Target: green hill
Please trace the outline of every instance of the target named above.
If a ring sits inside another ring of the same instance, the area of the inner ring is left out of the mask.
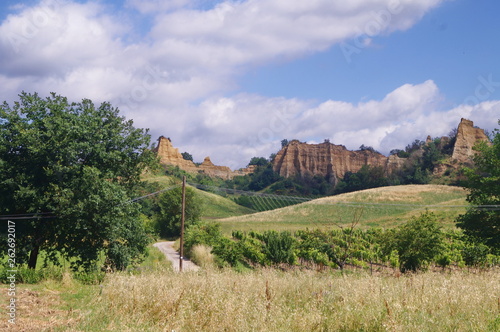
[[[202,220],[210,220],[238,216],[254,213],[257,211],[255,211],[237,204],[230,199],[208,192],[194,188],[202,199],[203,205]],[[146,182],[154,182],[158,183],[160,188],[168,188],[168,187],[181,184],[180,180],[174,177],[165,175],[151,175],[143,177]]]
[[[408,220],[411,216],[419,214],[427,209],[436,213],[445,228],[453,228],[455,218],[466,210],[466,192],[463,188],[440,185],[405,185],[401,186],[383,187],[317,199],[309,202],[274,210],[216,220],[222,225],[222,230],[229,235],[233,230],[250,231],[260,231],[272,229],[277,230],[288,230],[292,231],[306,228],[313,229],[317,228],[324,229],[350,225],[356,213],[361,214],[358,227],[362,228],[377,227],[393,227]]]
[[[255,211],[246,207],[237,204],[230,199],[222,197],[222,196],[196,189],[203,201],[203,207],[202,220],[210,220],[230,217],[246,215],[250,214],[255,213]]]

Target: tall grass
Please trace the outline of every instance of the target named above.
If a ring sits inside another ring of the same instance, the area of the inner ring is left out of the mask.
[[[273,270],[261,270],[245,273],[230,271],[206,270],[202,272],[178,274],[170,272],[143,274],[136,276],[115,275],[110,277],[93,304],[93,312],[81,321],[81,330],[198,331],[496,331],[500,326],[500,287],[498,270],[480,273],[455,272],[451,274],[439,273],[428,273],[396,277],[359,274],[345,275],[307,271],[285,272]]]

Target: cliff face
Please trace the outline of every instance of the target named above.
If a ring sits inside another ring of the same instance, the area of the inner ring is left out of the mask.
[[[193,162],[189,160],[185,160],[182,155],[177,148],[174,148],[172,144],[170,139],[163,136],[160,136],[158,140],[158,144],[154,151],[160,159],[160,163],[162,164],[176,166],[184,170],[189,171],[196,168],[196,166]]]
[[[302,177],[308,175],[312,176],[316,175],[320,175],[329,179],[331,183],[336,183],[337,179],[342,178],[346,172],[357,172],[365,165],[380,166],[386,169],[389,162],[389,158],[379,153],[368,150],[358,151],[350,151],[341,145],[335,145],[327,142],[319,144],[308,144],[293,140],[278,153],[275,158],[273,164],[273,169],[282,176],[287,177],[299,176]],[[397,163],[398,161],[393,158],[390,163]]]
[[[278,153],[273,163],[273,169],[283,177],[299,177],[319,175],[328,178],[332,184],[336,184],[337,180],[343,178],[346,172],[358,172],[362,166],[366,165],[383,167],[388,175],[404,167],[406,162],[411,164],[411,160],[393,155],[387,157],[379,153],[368,150],[360,151],[350,151],[341,145],[335,145],[327,142],[319,144],[308,144],[293,140]],[[472,120],[462,119],[458,127],[456,141],[454,145],[451,160],[454,162],[437,165],[434,174],[436,175],[443,174],[448,168],[457,168],[462,164],[471,163],[474,152],[472,148],[479,141],[489,141],[483,129],[474,128]],[[441,140],[442,146],[450,143],[450,138],[444,136]],[[423,148],[415,151],[413,156],[419,158],[423,152]],[[431,137],[427,137],[426,145],[433,141]]]
[[[223,179],[231,179],[236,176],[241,176],[252,173],[254,169],[252,166],[242,169],[233,172],[229,167],[215,165],[211,162],[210,157],[206,157],[203,162],[203,163],[198,166],[190,160],[185,160],[177,148],[174,148],[170,139],[162,136],[158,139],[158,145],[153,151],[157,154],[160,159],[160,163],[164,165],[178,166],[181,169],[190,173],[202,173],[214,177],[219,177]]]
[[[483,129],[475,128],[472,121],[462,118],[458,128],[456,140],[453,150],[452,159],[457,161],[461,163],[469,163],[474,153],[473,146],[479,141],[484,141],[489,142],[489,140]]]
[[[273,169],[283,177],[299,177],[320,175],[327,178],[334,186],[339,179],[343,178],[346,172],[357,172],[365,165],[382,167],[387,175],[405,167],[405,163],[412,163],[411,158],[400,158],[394,154],[388,157],[370,150],[356,151],[347,150],[345,146],[328,143],[314,144],[301,143],[297,140],[293,140],[278,152],[273,162]],[[162,164],[177,166],[190,173],[203,173],[213,177],[228,179],[249,174],[254,172],[254,166],[234,171],[228,167],[214,165],[208,156],[199,167],[191,161],[185,160],[169,139],[161,136],[158,141],[158,145],[155,150]],[[474,128],[472,120],[461,119],[458,129],[451,158],[435,167],[434,172],[436,176],[443,175],[449,168],[457,168],[462,164],[471,163],[474,152],[472,148],[479,141],[489,141],[483,129]],[[423,152],[422,148],[412,153],[413,158],[420,158]],[[449,137],[442,137],[441,145],[451,144]],[[427,144],[433,141],[428,137]]]

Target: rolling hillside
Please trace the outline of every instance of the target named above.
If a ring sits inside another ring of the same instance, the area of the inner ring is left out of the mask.
[[[246,207],[237,204],[231,200],[215,194],[196,189],[197,193],[201,196],[204,205],[203,207],[202,220],[210,220],[231,217],[246,215],[250,214],[255,213],[255,211]]]
[[[216,220],[222,224],[222,230],[228,234],[235,230],[248,231],[252,230],[259,231],[271,229],[292,231],[306,228],[313,229],[318,228],[322,229],[350,225],[353,221],[353,216],[356,211],[361,214],[358,227],[362,228],[377,227],[393,227],[408,220],[411,216],[419,214],[427,209],[436,213],[442,221],[444,228],[453,228],[455,218],[466,210],[466,192],[463,188],[439,185],[407,185],[403,186],[383,187],[317,199],[309,202],[274,210]]]
[[[230,199],[208,192],[194,188],[201,198],[203,202],[203,207],[202,220],[210,220],[238,216],[255,213],[255,211],[237,204]],[[179,185],[181,184],[180,180],[173,177],[163,175],[161,176],[156,176],[152,175],[143,178],[149,182],[155,182],[160,184],[162,188],[167,188],[174,185]]]

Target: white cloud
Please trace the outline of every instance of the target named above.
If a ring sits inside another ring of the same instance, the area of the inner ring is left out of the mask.
[[[200,119],[191,122],[192,130],[187,132],[185,137],[178,133],[179,141],[190,142],[183,147],[192,152],[196,159],[201,161],[204,156],[210,155],[214,162],[242,168],[254,156],[267,156],[279,150],[281,139],[296,139],[313,143],[321,142],[328,137],[332,143],[345,145],[348,149],[358,149],[361,144],[371,146],[383,153],[388,154],[390,150],[397,148],[402,149],[416,139],[425,140],[428,134],[434,137],[447,135],[451,129],[456,128],[462,117],[474,120],[475,124],[490,131],[496,127],[500,112],[500,101],[487,101],[474,106],[461,105],[451,109],[440,109],[440,104],[442,97],[433,80],[414,85],[406,84],[389,93],[381,100],[372,100],[357,104],[330,100],[315,106],[303,101],[280,98],[267,98],[259,96],[241,94],[231,98],[225,97],[204,102],[197,109],[192,111]]]
[[[226,1],[216,4],[206,0],[137,1],[129,0],[125,3],[132,12],[111,13],[105,2],[78,2],[58,0],[47,0],[34,7],[23,6],[0,23],[0,83],[3,97],[10,102],[22,90],[44,94],[54,91],[75,100],[88,97],[96,102],[107,100],[118,106],[140,127],[150,127],[154,137],[161,135],[171,136],[175,145],[192,153],[198,161],[209,154],[215,163],[241,168],[252,156],[267,156],[279,149],[281,138],[292,138],[313,141],[331,138],[334,143],[356,148],[361,144],[371,145],[384,152],[415,139],[410,135],[442,135],[458,123],[460,117],[479,118],[477,125],[494,127],[499,113],[499,102],[484,102],[476,106],[460,106],[445,112],[438,107],[442,98],[435,83],[431,80],[418,84],[406,84],[387,94],[385,98],[356,104],[335,100],[316,102],[237,93],[237,79],[251,67],[284,59],[293,59],[359,37],[361,47],[370,46],[373,36],[409,28],[429,10],[445,0],[367,0],[345,1],[320,0],[302,1],[268,0]],[[134,25],[143,22],[142,31]],[[128,38],[139,34],[145,38]]]

